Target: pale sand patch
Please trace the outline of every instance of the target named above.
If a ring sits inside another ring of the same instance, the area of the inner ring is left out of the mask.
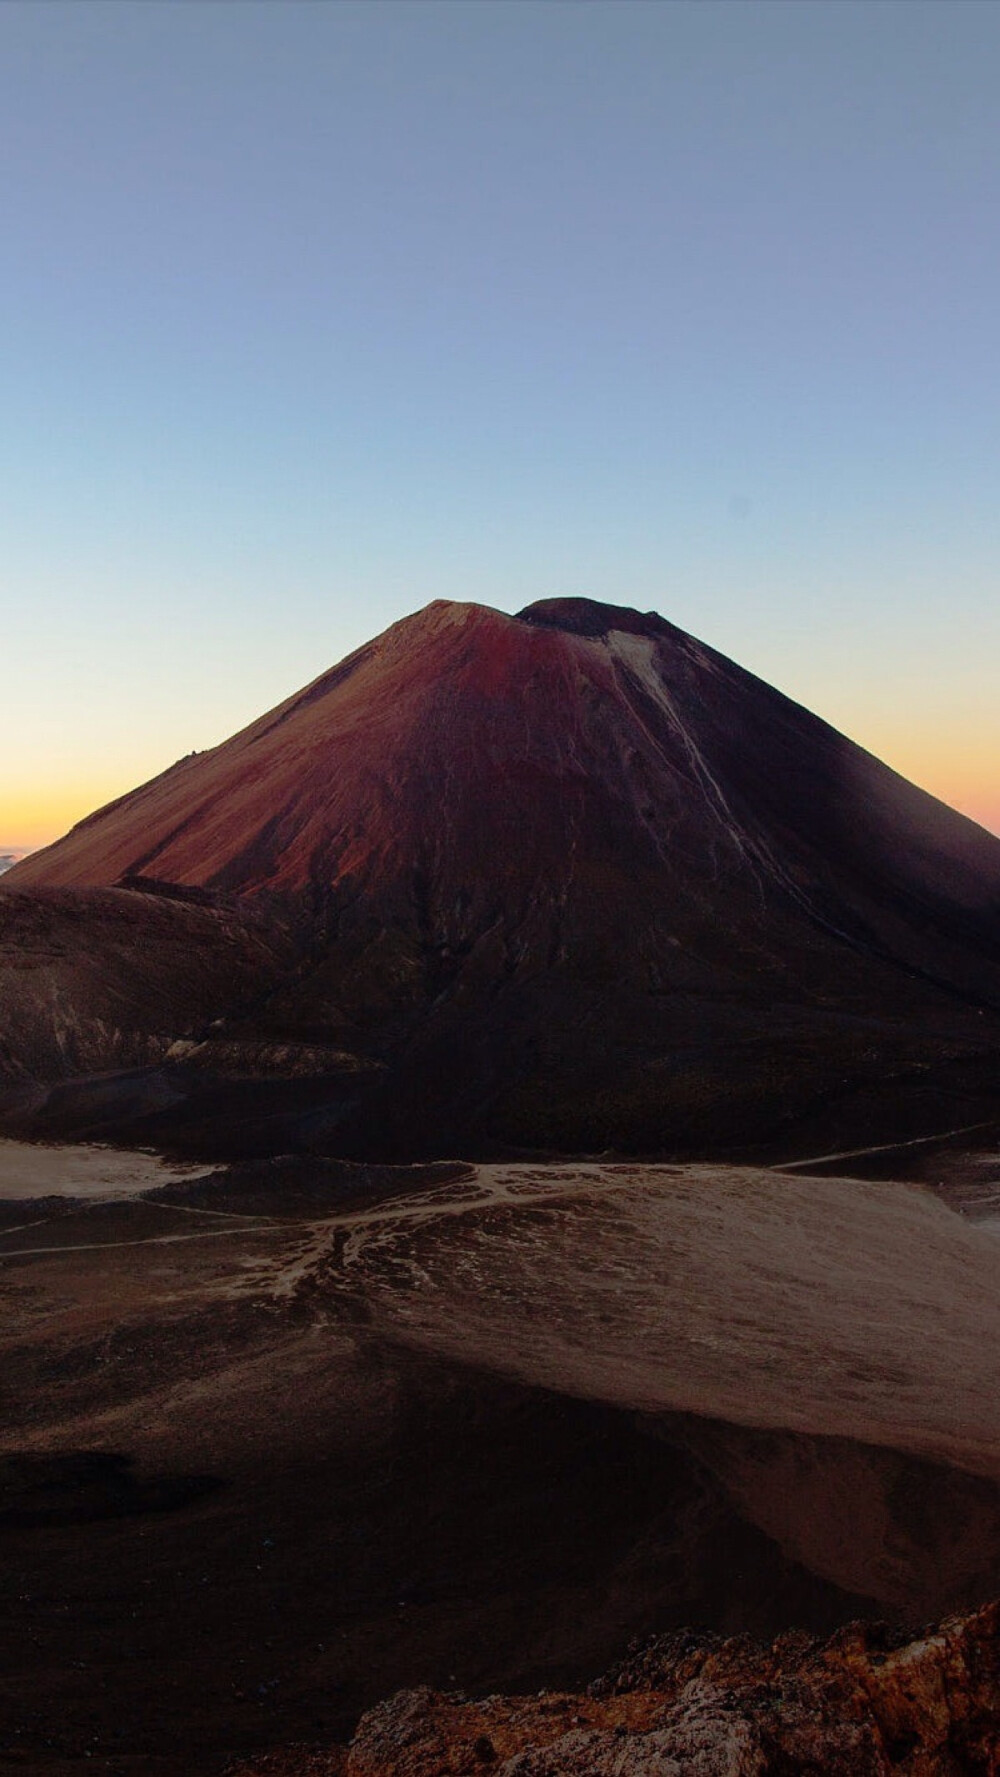
[[[96,1144],[49,1146],[0,1138],[0,1200],[8,1201],[62,1195],[77,1198],[109,1198],[133,1195],[207,1170],[204,1165],[171,1163],[152,1153],[124,1151]]]
[[[1000,1223],[967,1223],[921,1186],[840,1178],[803,1178],[756,1169],[718,1166],[587,1167],[481,1167],[479,1205],[411,1205],[353,1232],[343,1259],[381,1323],[408,1341],[560,1391],[651,1412],[685,1412],[746,1426],[831,1435],[889,1447],[1000,1478]]]

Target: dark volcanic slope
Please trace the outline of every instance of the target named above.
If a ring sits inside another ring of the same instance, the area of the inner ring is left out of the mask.
[[[385,1065],[386,1089],[340,1120],[340,1139],[370,1146],[371,1128],[405,1148],[473,1137],[532,1145],[657,1147],[733,1134],[758,1137],[806,1115],[817,1139],[868,1133],[886,1076],[899,1076],[897,1128],[973,1119],[989,1108],[1000,996],[1000,842],[910,785],[798,706],[658,617],[569,599],[536,605],[515,619],[481,607],[439,602],[396,626],[220,748],[188,758],[9,872],[4,888],[178,885],[211,898],[306,909],[311,923],[295,969],[248,1014],[220,1003],[229,1072],[241,1043],[331,1045]],[[194,1016],[175,1036],[205,1034]]]

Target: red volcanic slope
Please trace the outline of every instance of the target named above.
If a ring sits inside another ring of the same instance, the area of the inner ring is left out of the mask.
[[[451,823],[467,814],[480,824],[487,804],[498,825],[483,853],[482,865],[496,861],[495,845],[520,836],[538,777],[562,780],[578,774],[582,702],[591,689],[605,698],[612,690],[611,666],[592,645],[520,622],[481,607],[441,602],[394,626],[222,746],[190,756],[150,783],[83,821],[63,841],[32,857],[18,873],[17,882],[67,886],[110,884],[135,873],[183,884],[237,890],[295,890],[374,874],[382,878],[452,833]]]
[[[169,1090],[193,1091],[198,1081],[178,1074],[173,1039],[199,1038],[197,1066],[226,1079],[241,1055],[250,1073],[283,1044],[368,1058],[376,1085],[319,1083],[309,1101],[337,1152],[413,1154],[490,1148],[653,1151],[709,1145],[811,1118],[813,1150],[970,1123],[993,1112],[1000,1001],[1000,841],[906,782],[800,707],[657,616],[575,600],[542,603],[514,618],[474,605],[437,603],[392,628],[220,748],[188,758],[8,872],[3,887],[75,898],[63,912],[64,960],[22,979],[23,947],[11,954],[20,1018],[0,1040],[36,1074],[71,1000],[78,1021],[94,1025],[92,998],[63,977],[75,952],[88,946],[96,889],[116,889],[120,903],[153,902],[122,889],[152,887],[207,903],[206,970],[231,915],[273,932],[272,947],[297,946],[294,966],[243,970],[239,989],[160,1021],[161,1051],[174,1057]],[[98,1023],[128,1033],[151,1016],[146,990],[127,968],[110,983],[117,1012]],[[320,1138],[308,1119],[270,1132],[273,1151]],[[102,1066],[119,1066],[114,1039]]]
[[[1000,841],[907,783],[795,704],[663,620],[578,599],[537,604],[516,619],[477,605],[439,601],[394,626],[229,741],[206,753],[187,757],[154,780],[87,818],[56,844],[22,862],[7,877],[13,885],[110,886],[132,875],[241,893],[373,882],[385,892],[396,879],[449,879],[466,898],[498,873],[526,889],[540,872],[562,876],[572,857],[625,848],[686,875],[781,886],[792,898],[810,894],[817,868],[895,882],[980,912],[1000,906]]]

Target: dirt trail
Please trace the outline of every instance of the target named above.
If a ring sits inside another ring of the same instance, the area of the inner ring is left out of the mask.
[[[922,1149],[949,1142],[959,1137],[997,1128],[996,1119],[987,1119],[928,1135],[842,1151],[825,1153],[805,1158],[779,1163],[771,1169],[778,1172],[794,1172],[832,1163],[855,1159],[866,1159],[876,1155],[902,1154],[911,1150]]]

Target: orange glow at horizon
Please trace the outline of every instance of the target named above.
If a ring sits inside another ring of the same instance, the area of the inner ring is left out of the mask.
[[[930,744],[916,745],[911,735],[909,746],[878,745],[871,739],[855,738],[901,775],[1000,837],[1000,772],[995,761],[959,755],[957,748],[934,750]],[[77,822],[139,784],[106,778],[88,783],[40,784],[35,791],[23,786],[12,794],[0,788],[0,853],[36,851],[64,836]]]
[[[105,782],[89,785],[41,784],[35,792],[24,786],[12,794],[0,788],[0,853],[33,851],[40,849],[65,835],[73,825],[133,786]]]
[[[995,756],[984,757],[980,747],[964,750],[954,742],[935,748],[931,741],[919,741],[911,735],[905,744],[877,746],[870,740],[860,742],[900,775],[990,831],[1000,835],[1000,769]]]

